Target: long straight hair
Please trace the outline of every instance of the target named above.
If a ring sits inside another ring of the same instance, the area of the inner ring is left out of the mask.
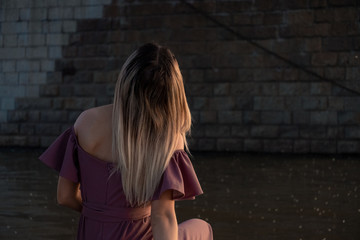
[[[186,135],[190,134],[191,124],[191,115],[186,99],[182,76],[176,58],[169,49],[155,44],[149,43],[142,46],[129,56],[122,68],[116,84],[114,98],[112,121],[113,132],[112,139],[112,150],[117,169],[121,173],[123,189],[127,200],[133,207],[143,205],[150,201],[156,189],[176,147],[176,141],[181,134],[185,148],[189,152]]]

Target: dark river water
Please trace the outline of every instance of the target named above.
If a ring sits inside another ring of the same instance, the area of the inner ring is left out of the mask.
[[[360,240],[360,159],[355,156],[291,155],[267,154],[205,153],[193,152],[192,160],[205,194],[192,201],[178,202],[176,208],[179,222],[193,217],[205,219],[213,226],[214,239],[279,240]],[[56,191],[57,173],[39,162],[36,157],[42,152],[37,149],[0,149],[0,239],[75,239],[77,227],[78,214],[56,204]]]

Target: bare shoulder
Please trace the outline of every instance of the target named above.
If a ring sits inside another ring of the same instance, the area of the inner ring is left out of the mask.
[[[107,105],[91,108],[84,111],[80,114],[76,121],[74,125],[75,132],[78,134],[79,132],[83,132],[83,128],[89,130],[94,128],[98,128],[99,124],[105,122],[111,121],[112,104],[108,104],[110,105]]]

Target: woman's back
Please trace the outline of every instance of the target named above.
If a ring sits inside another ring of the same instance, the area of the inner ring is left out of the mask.
[[[88,153],[97,158],[107,162],[113,162],[112,149],[112,114],[113,104],[107,105],[89,109],[85,111],[81,114],[77,120],[74,125],[75,133],[76,133],[79,145]],[[177,144],[175,150],[184,149],[184,144],[181,135],[177,135],[179,136],[175,136]]]

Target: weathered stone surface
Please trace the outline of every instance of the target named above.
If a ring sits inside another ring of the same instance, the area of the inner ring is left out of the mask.
[[[206,1],[194,1],[190,3],[217,17],[216,19],[270,51],[265,51],[243,39],[238,39],[235,35],[195,12],[185,4],[174,1],[165,2],[127,1],[93,0],[38,0],[34,1],[6,0],[0,13],[0,124],[10,124],[0,127],[0,144],[11,145],[46,146],[52,142],[57,134],[73,123],[84,109],[111,103],[115,84],[122,66],[126,59],[137,47],[146,42],[158,42],[167,46],[175,53],[182,73],[187,97],[193,120],[191,144],[194,150],[215,151],[256,151],[309,153],[313,152],[336,153],[359,153],[360,93],[360,55],[359,25],[353,21],[359,16],[353,0],[284,1],[277,3],[263,0],[257,1],[222,1],[218,3]],[[271,51],[295,64],[290,64],[276,57]]]

